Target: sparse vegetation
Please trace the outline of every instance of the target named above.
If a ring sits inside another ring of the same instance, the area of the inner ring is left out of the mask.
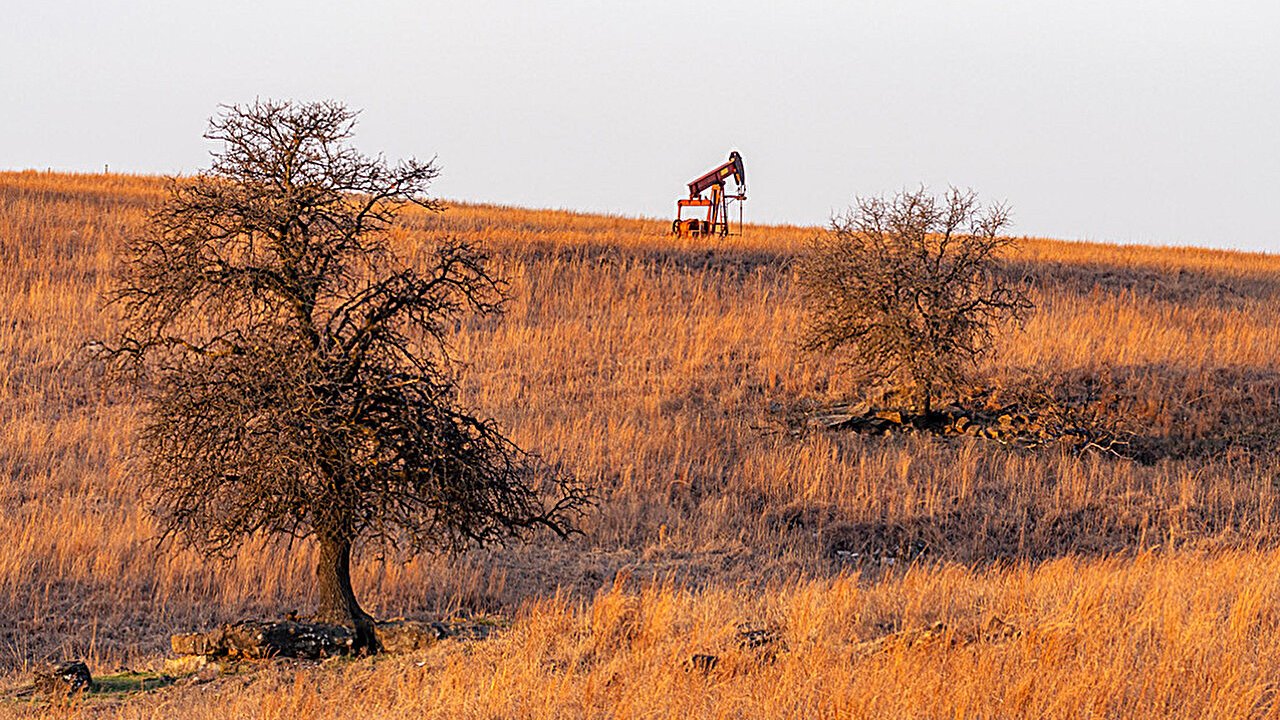
[[[328,717],[946,716],[1255,717],[1275,712],[1280,652],[1280,494],[1275,446],[1280,439],[1280,257],[1199,250],[1025,241],[1005,260],[1037,308],[1022,332],[995,337],[996,358],[979,360],[992,407],[1008,404],[1026,373],[1053,381],[1042,390],[1123,419],[1162,451],[1147,464],[955,437],[813,433],[797,439],[763,431],[795,406],[835,403],[844,394],[836,358],[794,365],[793,342],[803,307],[787,263],[812,229],[758,226],[727,240],[672,241],[663,222],[458,204],[443,215],[407,208],[386,239],[413,267],[429,267],[431,238],[450,234],[491,248],[493,270],[511,282],[503,323],[469,315],[450,330],[453,346],[472,363],[457,385],[460,402],[498,420],[520,446],[554,448],[568,470],[599,485],[600,504],[573,540],[435,556],[367,558],[351,570],[354,588],[371,614],[493,614],[510,622],[481,644],[441,643],[414,656],[316,665],[273,665],[251,674],[56,711],[110,717]],[[44,658],[84,656],[96,673],[158,667],[170,632],[314,605],[316,542],[255,536],[225,565],[191,551],[155,552],[160,526],[138,501],[144,482],[129,450],[144,416],[129,393],[103,390],[83,346],[120,329],[119,319],[98,310],[125,250],[165,192],[151,178],[0,173],[0,428],[0,518],[9,530],[0,560],[0,660],[12,685],[28,682],[27,668]],[[0,700],[0,713],[40,713],[43,708]],[[777,639],[757,648],[741,638],[757,628]],[[695,653],[719,658],[707,673],[687,664]]]
[[[922,188],[887,198],[860,198],[846,216],[833,220],[830,231],[816,236],[797,267],[801,296],[808,311],[803,346],[810,351],[840,352],[849,370],[864,382],[890,381],[927,416],[939,394],[955,394],[991,348],[1002,322],[1023,317],[1032,305],[1017,282],[1000,274],[999,257],[1015,245],[1015,239],[1002,235],[1010,218],[1005,206],[981,207],[975,193],[952,189],[940,200]]]

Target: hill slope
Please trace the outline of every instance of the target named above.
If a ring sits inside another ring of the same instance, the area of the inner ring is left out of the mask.
[[[1141,462],[1098,453],[1016,449],[985,439],[788,431],[800,411],[847,398],[837,363],[800,357],[792,345],[800,319],[788,263],[813,228],[755,227],[729,240],[673,240],[660,222],[462,204],[439,216],[411,215],[396,240],[409,254],[439,232],[484,240],[512,285],[506,317],[458,328],[457,353],[468,361],[465,401],[500,422],[520,442],[596,483],[602,499],[580,539],[466,554],[458,559],[361,557],[355,575],[366,608],[382,616],[484,611],[515,619],[511,628],[478,647],[437,646],[422,657],[264,674],[251,684],[171,690],[98,711],[132,716],[319,715],[461,716],[666,715],[1072,715],[1087,707],[1098,715],[1239,716],[1271,710],[1278,670],[1280,494],[1275,453],[1280,385],[1280,257],[1184,249],[1121,247],[1028,240],[1008,269],[1026,277],[1039,310],[987,369],[986,401],[998,405],[1031,379],[1120,423],[1144,449]],[[112,315],[101,304],[123,238],[138,230],[163,187],[152,178],[7,172],[0,180],[0,510],[8,532],[0,556],[0,666],[10,673],[47,656],[87,655],[94,667],[148,663],[164,651],[167,633],[242,617],[308,609],[313,547],[260,538],[227,565],[156,546],[129,451],[138,411],[120,392],[104,387],[85,345],[112,332]],[[769,652],[738,646],[739,626],[772,632]],[[709,674],[681,666],[695,652],[722,658]]]

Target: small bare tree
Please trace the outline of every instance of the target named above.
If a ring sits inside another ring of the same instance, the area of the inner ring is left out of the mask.
[[[921,189],[887,198],[859,198],[852,211],[834,220],[828,232],[816,237],[798,265],[798,282],[808,314],[801,347],[814,352],[848,352],[848,362],[867,383],[890,382],[914,398],[919,410],[929,414],[938,395],[955,390],[992,346],[996,330],[1004,320],[1021,319],[1032,306],[1021,288],[998,271],[998,257],[1016,241],[1000,234],[1010,220],[1005,206],[980,207],[975,192],[952,189],[940,200]]]
[[[154,215],[146,233],[132,242],[117,298],[125,327],[112,353],[117,366],[148,407],[142,438],[147,484],[166,530],[211,553],[228,554],[249,535],[264,532],[317,539],[318,620],[355,626],[363,643],[371,643],[370,620],[353,593],[349,563],[356,542],[443,552],[520,535],[541,526],[564,536],[589,499],[582,486],[513,445],[494,424],[459,407],[447,337],[462,312],[497,313],[503,301],[503,283],[490,274],[485,252],[456,238],[437,239],[423,261],[409,263],[391,250],[387,236],[400,210],[409,205],[440,209],[424,192],[439,170],[432,164],[409,160],[393,166],[348,147],[356,114],[339,103],[262,102],[227,107],[211,123],[206,137],[224,144],[208,171],[172,183],[168,200]]]

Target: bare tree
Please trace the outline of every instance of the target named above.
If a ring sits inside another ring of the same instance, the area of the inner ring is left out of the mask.
[[[439,172],[433,164],[410,160],[394,165],[365,156],[348,146],[357,114],[338,103],[259,102],[222,108],[205,137],[223,143],[209,170],[171,184],[168,201],[156,212],[146,233],[132,242],[117,298],[125,326],[112,354],[118,371],[139,390],[148,409],[142,437],[147,482],[168,537],[176,535],[208,553],[229,554],[249,535],[262,532],[314,537],[319,544],[317,620],[354,626],[368,643],[370,620],[353,593],[349,569],[353,546],[360,542],[412,550],[455,551],[470,545],[523,536],[540,526],[564,537],[589,499],[582,486],[518,448],[492,423],[459,407],[447,336],[462,312],[499,313],[504,298],[503,283],[490,274],[484,251],[457,238],[436,239],[426,260],[410,264],[391,250],[387,234],[403,207],[440,208],[424,191]]]
[[[934,198],[923,188],[886,198],[859,198],[851,212],[834,220],[828,232],[816,237],[798,266],[798,281],[809,316],[801,345],[809,351],[847,353],[848,363],[869,383],[888,381],[911,396],[926,415],[939,394],[954,391],[992,346],[997,327],[1005,320],[1020,319],[1033,307],[1019,285],[998,272],[999,255],[1016,243],[1000,234],[1010,220],[1006,206],[981,207],[974,192],[951,189],[942,199]]]

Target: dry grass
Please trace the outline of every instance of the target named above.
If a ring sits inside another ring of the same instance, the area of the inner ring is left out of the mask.
[[[1029,280],[1039,311],[987,370],[998,396],[1029,374],[1093,396],[1158,450],[1147,462],[1007,448],[980,440],[776,433],[789,410],[846,396],[836,361],[800,359],[792,346],[800,319],[788,262],[814,229],[759,227],[729,240],[671,240],[660,222],[462,204],[439,216],[409,217],[400,240],[407,251],[441,230],[482,239],[495,251],[515,297],[506,318],[458,328],[458,354],[470,359],[465,400],[502,421],[518,440],[598,483],[602,503],[575,542],[472,553],[456,560],[363,557],[355,581],[367,608],[382,616],[482,609],[517,615],[511,629],[483,646],[441,646],[421,658],[370,661],[163,693],[100,711],[129,717],[353,715],[422,717],[697,716],[1258,716],[1270,710],[1276,672],[1280,507],[1275,416],[1280,400],[1280,257],[1184,249],[1134,248],[1028,240],[1008,267]],[[87,655],[95,668],[144,662],[162,652],[167,632],[237,617],[308,608],[312,548],[257,539],[230,565],[155,548],[129,454],[136,411],[127,398],[103,388],[83,346],[113,329],[100,304],[122,239],[137,228],[162,188],[155,179],[22,173],[0,175],[0,519],[8,530],[0,557],[0,664],[13,673],[46,656]],[[740,621],[778,630],[786,650],[764,664],[732,642]],[[941,639],[866,651],[865,640],[941,621],[948,625]],[[709,676],[680,669],[693,652],[718,653],[724,660]],[[979,632],[993,616],[1020,631],[993,639]]]
[[[336,669],[270,671],[248,688],[231,682],[177,702],[196,717],[318,717],[461,718],[530,717],[858,718],[913,717],[1263,717],[1275,712],[1280,648],[1273,638],[1280,622],[1273,601],[1280,588],[1280,555],[1137,556],[1107,561],[1057,560],[1033,569],[1023,566],[980,574],[953,565],[870,584],[853,577],[809,582],[765,595],[721,588],[695,593],[658,587],[639,594],[608,591],[584,609],[551,599],[526,608],[511,629],[496,640],[471,648],[439,646],[412,658],[350,663]],[[122,718],[165,718],[175,710],[173,698],[161,695],[119,710]],[[753,650],[738,643],[739,623],[778,630],[774,645]],[[676,661],[699,653],[715,653],[721,661],[706,674]],[[910,631],[942,623],[935,633]]]

